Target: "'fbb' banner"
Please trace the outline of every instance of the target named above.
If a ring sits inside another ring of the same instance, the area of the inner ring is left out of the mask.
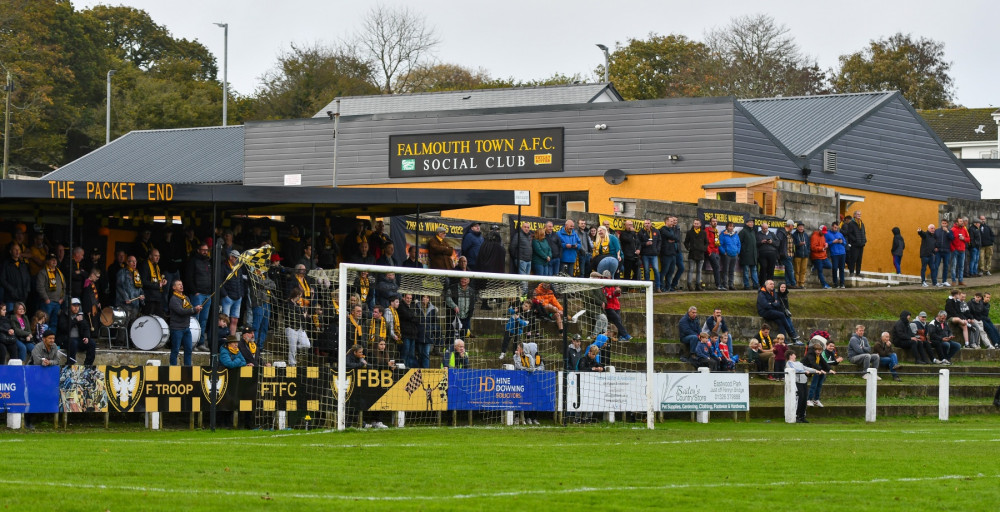
[[[484,370],[450,369],[449,374],[449,383],[448,394],[449,410],[513,410],[536,411],[554,411],[556,400],[556,371],[542,371],[532,372],[512,370]]]
[[[58,387],[59,379],[59,368],[54,366],[0,366],[0,412],[19,413],[53,413],[58,411],[59,395]]]

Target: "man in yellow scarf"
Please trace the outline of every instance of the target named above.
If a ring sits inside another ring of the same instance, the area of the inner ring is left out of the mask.
[[[46,260],[44,269],[38,272],[36,280],[36,290],[39,296],[40,305],[39,309],[45,312],[49,318],[49,328],[56,331],[60,311],[66,297],[66,283],[62,272],[57,266],[57,258],[55,254],[49,254]]]

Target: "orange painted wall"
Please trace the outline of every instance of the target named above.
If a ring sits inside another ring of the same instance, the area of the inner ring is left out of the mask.
[[[524,215],[540,216],[540,194],[546,192],[563,192],[589,190],[589,209],[590,213],[613,214],[611,197],[676,201],[693,203],[706,196],[702,185],[731,178],[754,176],[746,173],[726,171],[706,173],[676,174],[630,175],[622,185],[610,186],[599,176],[563,178],[525,178],[502,180],[465,181],[461,180],[421,183],[396,183],[381,185],[365,185],[370,187],[465,189],[531,190],[531,205],[522,209]],[[906,246],[902,262],[903,274],[919,275],[920,266],[919,251],[920,239],[916,232],[918,228],[925,229],[928,223],[938,223],[938,207],[942,202],[841,187],[830,187],[844,194],[863,196],[866,201],[849,205],[849,211],[861,210],[868,240],[863,258],[863,271],[894,272],[890,251],[892,240],[891,227],[900,227]],[[517,206],[489,206],[485,207],[443,211],[443,216],[500,222],[504,213],[517,214]]]
[[[706,194],[701,185],[731,178],[753,176],[745,173],[726,171],[706,173],[631,175],[621,185],[609,185],[599,176],[559,178],[522,178],[518,179],[465,181],[461,180],[420,183],[394,183],[382,185],[364,185],[366,187],[417,188],[461,189],[531,190],[531,205],[522,208],[522,215],[540,216],[541,201],[540,194],[554,192],[589,191],[589,208],[590,213],[614,214],[611,197],[677,201],[695,203]],[[504,213],[517,214],[517,206],[489,206],[476,208],[469,208],[442,212],[442,216],[475,219],[486,221],[500,221]]]

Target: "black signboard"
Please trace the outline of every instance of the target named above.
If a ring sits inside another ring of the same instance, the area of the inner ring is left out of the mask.
[[[519,173],[563,171],[564,131],[562,127],[535,129],[402,135],[389,136],[389,178],[400,178]]]

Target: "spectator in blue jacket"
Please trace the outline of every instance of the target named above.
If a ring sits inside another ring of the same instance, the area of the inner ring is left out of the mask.
[[[246,361],[243,355],[239,349],[239,339],[235,335],[231,335],[226,338],[225,347],[219,352],[219,361],[224,367],[232,369],[246,366]]]
[[[574,275],[574,267],[577,261],[578,251],[580,244],[579,236],[575,229],[575,223],[571,220],[567,220],[563,229],[558,232],[562,251],[560,257],[560,272],[569,275]]]
[[[719,360],[712,355],[713,349],[708,333],[700,333],[699,338],[692,352],[693,357],[690,359],[690,363],[696,368],[703,367],[707,367],[712,371],[717,371],[719,367]]]
[[[839,224],[835,222],[830,225],[830,230],[826,233],[825,238],[828,245],[831,263],[833,268],[832,273],[833,273],[832,284],[834,287],[845,288],[845,269],[847,245],[846,239],[839,231]]]
[[[720,248],[720,256],[722,271],[722,286],[729,290],[735,289],[734,274],[739,258],[741,247],[741,242],[738,233],[734,231],[735,226],[733,222],[727,222],[725,230],[719,234]]]
[[[698,337],[701,332],[701,323],[697,315],[697,308],[694,306],[690,306],[686,315],[681,318],[678,325],[679,333],[681,340],[689,349],[692,355],[699,341]]]
[[[466,257],[469,270],[479,270],[478,261],[479,252],[484,240],[481,233],[480,222],[473,222],[468,227],[463,237],[461,249],[461,255]]]

